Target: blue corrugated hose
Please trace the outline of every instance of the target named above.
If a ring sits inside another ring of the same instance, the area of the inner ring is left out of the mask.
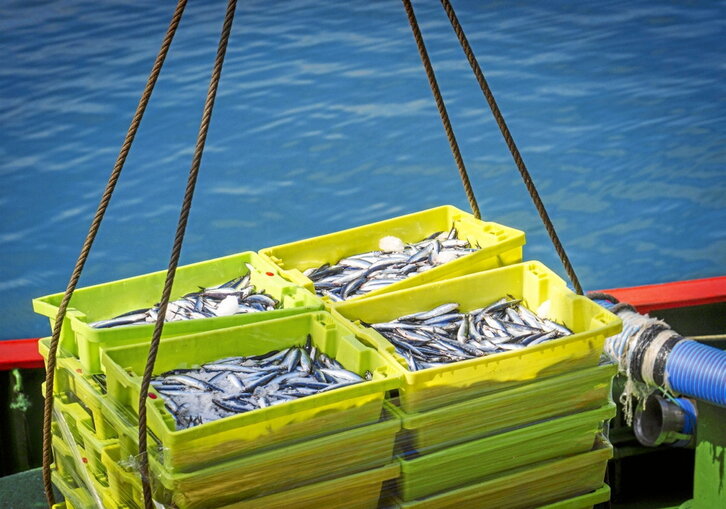
[[[726,407],[726,352],[691,340],[686,340],[678,343],[673,349],[666,362],[666,380],[671,389],[675,392],[711,402]]]
[[[686,398],[677,398],[673,401],[684,411],[685,417],[683,428],[680,432],[687,435],[691,435],[695,432],[697,419],[696,409],[692,401]]]
[[[665,365],[665,381],[668,388],[676,393],[711,402],[718,405],[726,406],[726,352],[694,341],[685,339],[678,342],[668,354]],[[620,317],[624,319],[623,330],[620,334],[607,339],[606,350],[613,359],[620,362],[622,370],[631,369],[628,365],[631,359],[622,359],[623,351],[629,339],[643,327],[647,326],[647,322],[640,323],[639,315],[627,312]],[[604,299],[594,298],[594,302],[608,309],[612,309],[615,304]],[[688,415],[688,409],[681,405]]]

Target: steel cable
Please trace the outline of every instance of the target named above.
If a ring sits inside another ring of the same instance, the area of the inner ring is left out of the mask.
[[[404,5],[420,56],[445,130],[462,182],[466,195],[473,213],[477,220],[481,218],[480,210],[472,188],[468,174],[461,155],[457,141],[450,122],[445,104],[439,88],[433,68],[424,43],[412,5],[410,0],[402,0]]]
[[[509,149],[526,187],[557,253],[577,293],[582,295],[583,291],[574,269],[556,232],[555,228],[547,212],[534,183],[509,130],[476,58],[449,0],[440,0],[461,45],[465,55],[471,67]]]
[[[69,303],[74,292],[97,234],[138,129],[184,11],[188,0],[179,0],[160,48],[122,145],[120,151],[93,219],[56,315],[46,365],[46,382],[43,419],[42,469],[44,489],[49,506],[54,505],[55,501],[52,485],[50,466],[52,462],[52,435],[51,430],[53,411],[54,380],[57,350],[61,331]]]
[[[146,406],[149,388],[157,356],[167,310],[178,264],[205,144],[227,47],[234,17],[237,0],[229,0],[206,98],[196,144],[176,232],[154,330],[151,340],[146,364],[142,379],[138,405],[138,416],[139,464],[145,505],[146,509],[153,509],[152,493],[149,478],[147,443],[147,411]]]

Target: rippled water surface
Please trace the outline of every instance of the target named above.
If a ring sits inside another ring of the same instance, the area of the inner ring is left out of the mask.
[[[596,289],[726,274],[726,226],[724,2],[482,2],[457,0],[455,7],[585,288]],[[345,1],[240,2],[182,256],[186,263],[325,233],[441,204],[468,208],[402,7],[399,1]],[[32,314],[31,298],[63,290],[119,148],[175,2],[86,1],[30,2],[14,0],[0,4],[0,128],[0,286],[4,300],[0,338],[47,335],[48,323]],[[80,284],[87,286],[166,267],[223,13],[225,2],[191,0]],[[526,257],[542,260],[561,273],[560,266],[438,1],[418,1],[414,4],[484,216],[527,231]]]

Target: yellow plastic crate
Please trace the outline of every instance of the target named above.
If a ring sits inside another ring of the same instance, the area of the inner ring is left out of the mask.
[[[149,429],[161,444],[161,462],[169,472],[186,472],[240,456],[250,452],[370,424],[379,421],[386,392],[398,388],[401,382],[399,372],[374,349],[358,341],[350,328],[328,313],[317,312],[191,335],[162,339],[156,367],[157,374],[173,369],[193,367],[228,356],[241,355],[256,355],[305,343],[309,335],[318,350],[336,359],[345,367],[360,374],[370,371],[373,376],[372,380],[229,417],[178,431],[173,416],[166,410],[163,399],[152,389],[147,405]],[[104,350],[103,362],[106,369],[108,394],[118,413],[127,416],[132,424],[137,424],[137,409],[141,378],[146,362],[148,345],[139,344]]]
[[[472,246],[478,245],[482,248],[475,252],[365,295],[348,299],[355,301],[435,281],[520,262],[522,258],[522,247],[526,241],[524,232],[492,222],[479,221],[472,215],[452,206],[442,206],[321,236],[263,249],[259,253],[284,270],[282,274],[299,286],[303,286],[314,292],[313,282],[302,274],[304,270],[328,263],[333,264],[345,257],[360,253],[379,249],[379,240],[386,236],[395,236],[409,243],[417,242],[438,231],[447,231],[455,227],[461,239],[468,240]]]
[[[59,400],[64,403],[79,403],[92,419],[88,424],[98,439],[109,439],[118,437],[118,431],[108,422],[108,414],[104,409],[105,388],[92,375],[88,375],[79,360],[63,350],[59,350],[56,359],[56,371],[54,385],[54,393]],[[49,351],[50,338],[44,338],[38,341],[39,351],[45,362]],[[43,395],[45,395],[45,390],[43,385]]]
[[[73,437],[78,448],[82,453],[81,461],[84,463],[86,468],[95,476],[105,476],[105,468],[101,462],[101,453],[103,449],[117,442],[115,439],[98,439],[92,426],[92,420],[86,411],[77,403],[65,403],[57,397],[54,403],[55,408],[61,413]],[[55,438],[63,440],[58,431]]]
[[[75,460],[69,447],[58,434],[57,428],[53,435],[52,447],[54,455],[54,462],[52,466],[52,480],[66,500],[66,509],[97,507],[89,490],[82,480],[81,469],[85,470],[88,475],[93,487],[105,509],[139,509],[135,504],[127,504],[119,501],[114,495],[108,484],[108,477],[104,474],[94,474],[88,467],[86,463],[80,464]],[[82,447],[75,445],[82,458],[87,456]]]
[[[173,502],[180,508],[205,507],[214,501],[214,505],[252,496],[263,496],[275,499],[271,493],[329,479],[350,476],[356,472],[377,468],[391,461],[395,435],[400,428],[400,420],[390,418],[384,422],[298,443],[187,473],[171,474],[156,462],[152,453],[152,468],[155,498],[160,501]],[[114,500],[132,508],[138,507],[137,502],[141,500],[141,485],[137,470],[131,467],[138,452],[137,439],[138,429],[123,419],[106,396],[95,394],[102,404],[108,429],[113,430],[116,439],[100,440],[95,436],[91,414],[77,402],[63,402],[59,396],[55,403],[56,409],[62,413],[80,453],[84,468],[103,483],[97,490],[106,490]],[[61,448],[66,453],[61,456],[56,453],[63,474],[68,475],[70,469],[76,469],[73,458],[56,430],[54,448]],[[364,479],[366,487],[376,483],[379,490],[381,483],[369,475]],[[82,375],[73,371],[68,374],[77,383],[84,383]],[[149,443],[153,453],[158,448],[152,435]],[[347,451],[342,458],[337,455],[342,449]],[[240,483],[241,478],[247,478],[250,482]],[[335,496],[330,492],[324,498]]]
[[[57,504],[53,507],[59,506],[68,509],[85,509],[98,507],[93,500],[87,489],[76,485],[71,477],[64,477],[54,470],[51,474],[52,482],[58,489],[66,500],[61,505]],[[95,487],[104,509],[140,509],[141,506],[117,501],[112,495],[110,490],[104,485],[97,483]]]
[[[481,482],[428,497],[403,503],[400,499],[393,499],[389,505],[407,509],[438,509],[472,507],[493,507],[505,509],[521,509],[541,506],[545,504],[553,504],[552,508],[577,508],[591,506],[609,499],[609,489],[603,482],[607,462],[613,455],[613,448],[605,438],[601,436],[592,451],[531,465],[489,478]]]
[[[66,500],[62,505],[67,509],[85,509],[91,506],[92,502],[91,498],[85,488],[76,485],[72,477],[61,474],[55,469],[51,474],[52,482],[58,489]]]
[[[401,418],[403,430],[399,438],[398,453],[415,452],[426,454],[448,447],[540,421],[598,408],[612,401],[611,394],[612,378],[617,372],[617,366],[611,364],[576,371],[544,380],[489,394],[425,412],[410,414],[387,402],[387,408]]]
[[[612,418],[616,413],[614,404],[608,404],[596,410],[592,410],[550,420],[457,445],[435,452],[418,456],[398,456],[401,463],[401,475],[398,482],[398,495],[404,502],[419,499],[487,480],[491,476],[504,475],[507,471],[524,467],[555,458],[583,453],[592,449],[603,421]]]
[[[122,501],[131,508],[136,509],[143,506],[143,494],[141,483],[140,474],[128,464],[130,458],[124,458],[120,456],[120,449],[118,445],[114,445],[103,450],[102,455],[102,461],[106,467],[108,480],[109,489],[112,494],[114,499]]]
[[[548,504],[539,508],[542,509],[591,509],[599,504],[601,504],[609,501],[611,493],[610,487],[605,483],[602,487],[589,493],[583,494]]]
[[[91,322],[111,318],[131,310],[152,307],[160,299],[166,275],[166,270],[78,289],[72,297],[63,327],[59,347],[77,357],[88,374],[101,373],[100,351],[105,348],[140,343],[148,343],[153,333],[154,323],[99,329],[89,326]],[[249,272],[252,284],[259,290],[264,290],[281,303],[281,308],[276,310],[200,319],[176,321],[165,323],[163,332],[164,338],[250,323],[322,309],[322,300],[291,284],[279,275],[276,267],[252,251],[228,256],[182,266],[178,268],[171,296],[174,300],[189,292],[198,291],[199,287],[220,284]],[[52,328],[64,293],[59,293],[33,299],[33,307],[36,312],[48,317]],[[246,262],[253,266],[255,270],[247,271]]]
[[[85,432],[94,434],[97,440],[117,439],[120,444],[122,457],[135,456],[138,452],[138,433],[135,423],[134,409],[125,408],[115,403],[107,396],[105,385],[100,384],[96,379],[97,375],[87,375],[78,359],[69,356],[68,352],[59,349],[56,366],[56,375],[54,388],[57,404],[74,410],[68,417],[74,431],[76,421],[81,422]],[[380,411],[365,405],[348,411],[345,417],[352,422],[357,418],[376,419]],[[151,434],[149,444],[152,454],[161,455],[163,449],[157,439]],[[46,360],[50,338],[44,338],[39,341],[39,351]],[[320,429],[309,429],[311,435],[325,433],[325,426],[321,424]],[[264,448],[267,444],[260,440],[259,448]],[[329,419],[323,419],[320,423],[329,423]],[[380,407],[380,400],[376,406]],[[79,435],[78,440],[83,440]]]
[[[375,347],[398,367],[404,376],[404,383],[400,391],[400,406],[410,413],[436,408],[498,390],[597,365],[603,349],[605,338],[618,333],[623,325],[620,319],[584,296],[578,296],[568,289],[564,281],[540,262],[532,261],[434,283],[362,300],[341,303],[332,310],[333,314],[349,320],[362,340]],[[575,334],[527,348],[468,360],[414,372],[408,370],[405,359],[396,353],[393,345],[375,330],[361,324],[386,322],[404,315],[430,309],[445,303],[458,302],[463,313],[489,304],[507,295],[523,300],[524,305],[535,312],[547,306],[546,317],[567,325]]]
[[[57,360],[56,376],[54,388],[55,405],[62,411],[75,438],[82,441],[84,436],[90,435],[95,438],[94,443],[103,444],[93,450],[98,451],[115,439],[120,447],[122,461],[126,461],[138,455],[138,428],[126,418],[126,413],[107,397],[105,389],[91,377],[85,375],[77,358],[59,356]],[[150,454],[160,454],[160,445],[154,435],[149,435]],[[40,350],[45,359],[47,355],[47,348],[50,338],[40,340]],[[40,387],[44,397],[45,394],[45,382]]]
[[[142,499],[139,476],[129,467],[124,467],[124,463],[130,463],[129,458],[114,457],[114,461],[108,461],[109,453],[119,449],[118,440],[97,441],[92,433],[88,434],[84,425],[78,426],[78,422],[87,423],[88,419],[77,421],[73,418],[85,413],[75,404],[65,405],[56,401],[76,444],[67,444],[61,433],[57,422],[53,422],[53,436],[52,445],[54,453],[54,466],[60,482],[59,489],[69,500],[73,507],[94,507],[93,498],[80,472],[85,471],[96,492],[106,509],[139,509]],[[78,442],[75,436],[81,436],[86,441]],[[77,450],[78,458],[71,451],[71,446]],[[72,488],[70,494],[66,495],[67,488]],[[132,492],[131,487],[139,489]]]
[[[249,498],[263,496],[380,467],[391,462],[396,433],[400,428],[400,421],[391,419],[383,422],[288,446],[230,461],[200,471],[178,474],[167,474],[163,468],[151,468],[156,477],[168,492],[172,502],[181,509],[198,509]]]
[[[152,459],[151,469],[154,498],[159,501],[183,509],[214,507],[250,499],[270,496],[302,487],[344,477],[382,467],[391,462],[395,434],[401,428],[398,420],[390,419],[378,423],[236,459],[186,473],[170,473]],[[132,500],[141,493],[141,485],[138,473],[122,467],[124,459],[118,446],[104,449],[103,460],[108,470],[109,482],[117,498],[121,500]]]
[[[72,430],[79,427],[78,421],[87,433],[93,432],[97,440],[104,441],[114,439],[118,441],[123,459],[127,459],[138,454],[138,429],[130,420],[126,411],[113,403],[107,396],[106,389],[91,376],[86,375],[78,359],[64,356],[68,353],[59,351],[56,366],[56,375],[54,389],[55,402],[62,410],[72,404],[76,404],[71,412],[64,413]],[[46,360],[50,338],[44,338],[39,341],[39,352]],[[151,434],[149,444],[151,454],[158,453],[159,443]],[[41,386],[41,393],[45,396],[45,382]]]
[[[374,509],[378,507],[379,498],[385,482],[397,478],[399,471],[399,465],[395,463],[375,469],[360,473],[306,486],[276,494],[225,505],[218,509],[322,509]]]
[[[77,473],[77,465],[70,448],[60,435],[57,423],[52,423],[52,440],[51,444],[53,452],[53,463],[54,469],[61,478],[73,480],[70,484],[74,486],[79,484],[80,477]],[[76,449],[81,457],[85,457],[85,452],[81,446],[76,445]]]

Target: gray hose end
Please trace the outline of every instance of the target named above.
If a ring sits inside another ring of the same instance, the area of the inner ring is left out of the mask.
[[[663,397],[657,392],[653,392],[647,397],[644,407],[639,408],[636,412],[633,426],[634,434],[641,445],[648,447],[656,447],[662,444],[667,444],[679,447],[687,447],[693,444],[694,434],[686,412],[681,406]]]

